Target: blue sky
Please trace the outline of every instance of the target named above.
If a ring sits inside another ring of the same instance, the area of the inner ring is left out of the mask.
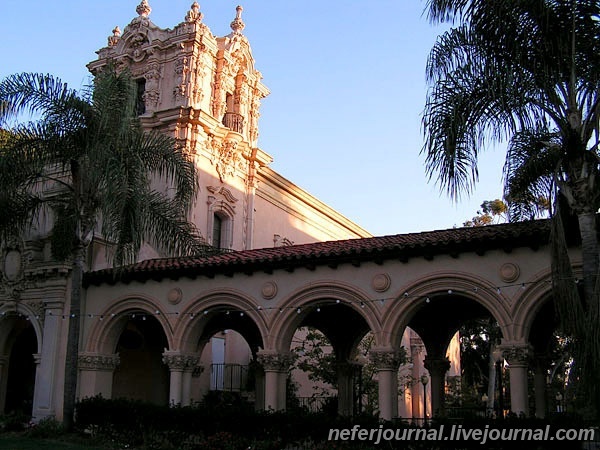
[[[472,194],[454,204],[426,175],[421,150],[423,142],[421,115],[426,98],[425,67],[427,55],[442,28],[431,25],[422,13],[425,2],[420,0],[305,0],[301,2],[278,0],[208,0],[199,2],[206,23],[215,35],[227,35],[238,3],[243,6],[244,33],[250,41],[258,69],[272,94],[263,100],[261,109],[259,147],[274,157],[273,169],[376,235],[426,231],[459,226],[474,215],[482,201],[500,197],[504,146],[482,153],[479,167],[480,181]],[[136,16],[135,9],[140,0],[64,1],[54,2],[3,0],[0,15],[0,24],[4,37],[0,46],[0,78],[12,73],[26,71],[50,73],[61,78],[77,89],[90,83],[85,64],[96,58],[95,51],[106,45],[106,39],[116,24],[122,29]],[[151,19],[159,27],[170,28],[182,21],[192,1],[168,0],[148,0],[152,8]]]

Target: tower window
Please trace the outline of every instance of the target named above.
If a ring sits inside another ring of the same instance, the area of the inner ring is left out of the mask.
[[[137,90],[136,105],[136,111],[137,115],[141,115],[145,113],[145,104],[144,97],[146,86],[146,81],[144,78],[136,79]]]
[[[213,224],[212,241],[212,245],[217,248],[222,248],[222,243],[223,223],[223,219],[219,215],[215,213],[213,217]]]

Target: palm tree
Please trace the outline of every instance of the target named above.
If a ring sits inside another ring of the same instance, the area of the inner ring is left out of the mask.
[[[168,255],[203,254],[209,249],[193,225],[185,219],[197,192],[198,184],[195,164],[176,144],[175,140],[162,134],[143,132],[136,112],[137,96],[134,82],[128,73],[107,69],[96,77],[93,85],[80,94],[50,75],[24,73],[10,76],[0,82],[0,124],[17,123],[4,131],[0,147],[0,237],[4,242],[12,237],[26,235],[41,224],[40,232],[48,231],[54,258],[72,263],[64,401],[64,422],[68,429],[72,426],[76,392],[82,278],[87,249],[95,234],[99,234],[111,244],[113,264],[117,266],[135,262],[142,244],[147,241]],[[24,123],[20,120],[28,112],[32,121]],[[160,183],[173,189],[156,190]]]
[[[555,204],[552,241],[555,302],[564,330],[578,340],[579,352],[574,373],[578,379],[579,396],[593,405],[600,405],[600,296],[598,291],[599,249],[595,217],[600,205],[599,175],[600,92],[600,5],[596,0],[428,0],[427,11],[432,23],[451,22],[452,26],[439,37],[430,54],[426,73],[431,86],[424,111],[423,121],[425,136],[424,152],[428,176],[437,180],[453,199],[470,192],[478,177],[477,166],[479,152],[489,142],[509,141],[505,169],[505,196],[514,219],[532,214],[526,206],[537,197],[551,198]],[[556,206],[563,202],[575,216],[582,250],[583,288],[578,292],[566,250],[564,230]]]

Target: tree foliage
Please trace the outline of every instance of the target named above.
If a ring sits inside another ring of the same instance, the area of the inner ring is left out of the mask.
[[[594,0],[428,0],[427,7],[431,22],[451,22],[451,28],[439,37],[430,54],[426,73],[431,84],[423,117],[425,136],[424,152],[428,177],[435,178],[453,199],[469,193],[478,178],[477,166],[479,154],[492,141],[509,141],[504,169],[505,193],[511,220],[536,216],[536,198],[547,198],[553,204],[554,228],[552,236],[554,297],[563,329],[578,342],[576,355],[578,398],[593,408],[600,404],[600,297],[596,283],[600,267],[595,214],[600,206],[600,172],[598,147],[600,134],[600,4]],[[576,277],[567,251],[565,229],[559,220],[571,213],[576,216],[582,252],[582,275]],[[583,290],[578,293],[575,278],[582,278]],[[559,199],[564,199],[562,213],[557,211]]]
[[[72,263],[69,311],[69,328],[65,374],[64,419],[68,428],[72,425],[76,387],[82,280],[87,249],[96,234],[110,243],[113,262],[118,266],[135,262],[143,243],[149,242],[166,255],[205,254],[209,248],[187,216],[197,193],[198,184],[195,164],[176,144],[173,138],[156,132],[144,132],[136,112],[137,93],[135,83],[127,72],[118,73],[109,67],[96,77],[92,86],[79,93],[51,75],[23,73],[10,76],[0,82],[0,125],[8,126],[0,143],[0,235],[2,241],[23,237],[27,239],[49,238],[54,258]],[[23,116],[29,116],[30,121],[23,121]]]

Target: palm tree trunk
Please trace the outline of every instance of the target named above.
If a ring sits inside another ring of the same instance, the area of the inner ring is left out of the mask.
[[[75,404],[77,392],[78,366],[79,340],[81,316],[81,300],[84,248],[81,244],[77,246],[74,254],[72,270],[70,308],[65,367],[64,384],[63,417],[63,424],[67,431],[71,431],[74,424],[74,420]]]
[[[578,220],[580,231],[582,251],[584,294],[588,307],[592,307],[599,265],[598,242],[595,221],[595,214],[591,213],[582,213],[578,215]]]

